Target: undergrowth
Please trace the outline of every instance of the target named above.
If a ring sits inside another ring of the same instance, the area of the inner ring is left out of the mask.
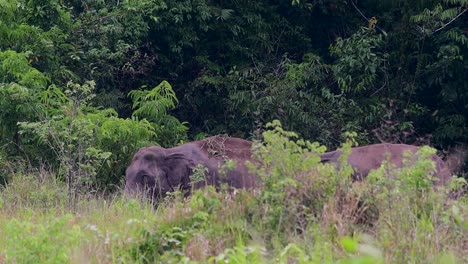
[[[350,177],[352,172],[345,162],[337,169],[329,164],[321,164],[318,156],[325,149],[317,144],[297,139],[296,134],[282,130],[278,124],[272,124],[272,129],[264,133],[264,141],[255,145],[255,156],[264,162],[248,165],[262,180],[262,185],[255,190],[217,191],[211,187],[194,191],[190,198],[176,192],[167,197],[157,207],[143,200],[128,200],[119,192],[109,196],[80,194],[76,208],[72,212],[66,205],[66,187],[49,171],[19,171],[10,177],[8,184],[0,189],[0,262],[11,263],[362,263],[462,263],[468,261],[466,254],[468,245],[467,198],[449,199],[449,188],[434,189],[426,175],[433,167],[426,157],[432,153],[430,149],[423,148],[419,154],[419,161],[397,170],[387,163],[372,173],[365,182],[351,182]],[[351,144],[343,144],[343,153],[349,153]],[[457,182],[457,188],[465,188],[464,183]]]

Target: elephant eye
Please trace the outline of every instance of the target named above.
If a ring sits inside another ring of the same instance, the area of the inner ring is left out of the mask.
[[[150,185],[154,183],[153,177],[149,176],[151,175],[144,174],[141,179],[143,184],[148,185]]]
[[[149,180],[149,176],[147,175],[143,175],[142,174],[141,179],[144,184],[148,184],[147,183]]]

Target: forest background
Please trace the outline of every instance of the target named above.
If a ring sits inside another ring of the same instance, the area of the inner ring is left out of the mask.
[[[267,122],[278,118],[285,129],[295,131],[303,138],[319,142],[334,150],[344,140],[343,135],[356,134],[355,139],[360,145],[378,142],[429,144],[442,150],[467,141],[468,137],[468,52],[468,0],[422,1],[377,0],[209,1],[203,0],[169,1],[157,0],[115,1],[0,0],[0,164],[5,168],[1,174],[2,181],[7,181],[9,169],[17,166],[54,168],[65,178],[81,178],[73,174],[86,175],[86,182],[94,187],[106,187],[121,183],[125,167],[135,150],[143,145],[154,144],[168,147],[186,141],[222,133],[249,139],[258,138]]]

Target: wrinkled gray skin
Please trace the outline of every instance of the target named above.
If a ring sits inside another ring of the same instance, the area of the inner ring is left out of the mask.
[[[193,169],[198,163],[203,165],[209,170],[204,181],[196,183],[193,187],[197,189],[207,185],[219,186],[224,183],[233,188],[251,188],[255,186],[256,177],[248,173],[248,169],[244,162],[251,159],[251,148],[252,142],[236,138],[215,136],[199,141],[192,142],[172,148],[164,148],[156,146],[146,147],[141,148],[134,156],[131,163],[126,171],[126,178],[125,193],[130,196],[135,194],[142,193],[155,201],[163,197],[169,193],[181,188],[187,195],[192,188],[190,176],[193,174]],[[233,159],[236,163],[236,168],[228,172],[226,176],[220,175],[219,168],[224,163],[226,159]],[[221,142],[222,149],[213,149],[213,142]]]
[[[395,144],[384,143],[378,144],[352,148],[352,151],[348,158],[348,163],[354,169],[353,180],[361,180],[367,176],[371,170],[378,169],[384,161],[388,160],[398,168],[403,167],[404,153],[407,151],[414,153],[416,153],[420,148],[416,146],[403,144]],[[451,172],[445,162],[438,155],[432,155],[431,158],[435,164],[436,170],[433,176],[438,180],[434,181],[436,185],[443,185],[451,178]],[[321,162],[325,163],[330,162],[338,164],[338,160],[341,155],[341,151],[331,151],[321,155]]]

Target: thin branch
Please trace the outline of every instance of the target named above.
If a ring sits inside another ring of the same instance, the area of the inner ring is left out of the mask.
[[[433,31],[435,32],[432,33],[435,33],[443,29],[453,22],[462,15],[468,10],[468,8],[465,8],[465,9],[452,19],[448,22],[439,28]]]
[[[370,95],[371,96],[373,96],[378,93],[384,88],[386,87],[386,81],[382,86]]]
[[[352,0],[350,0],[350,1],[353,6],[358,12],[361,16],[369,22],[369,20],[360,10],[355,4]]]
[[[353,6],[364,19],[368,22],[370,22],[370,19],[366,17],[363,13],[356,5],[353,0],[349,0]],[[381,31],[385,36],[387,35],[386,31],[385,31],[381,28],[379,26],[375,25],[375,27]]]

